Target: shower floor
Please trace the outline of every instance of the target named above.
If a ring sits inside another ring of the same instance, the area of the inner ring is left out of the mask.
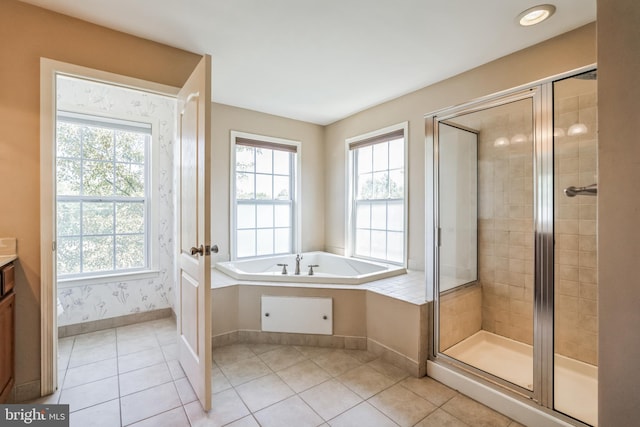
[[[533,367],[532,346],[509,339],[486,331],[479,331],[468,338],[446,350],[444,354],[511,382],[525,388],[532,389],[533,379]],[[597,367],[559,355],[555,355],[555,409],[560,412],[597,427]]]

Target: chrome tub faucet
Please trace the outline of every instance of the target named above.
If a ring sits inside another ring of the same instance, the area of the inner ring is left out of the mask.
[[[303,256],[302,255],[298,253],[295,260],[296,261],[295,272],[294,274],[296,275],[300,275],[300,262],[303,258]]]

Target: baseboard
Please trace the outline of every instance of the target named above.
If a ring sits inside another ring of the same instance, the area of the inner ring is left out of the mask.
[[[58,338],[62,338],[70,336],[93,332],[123,326],[175,316],[171,308],[165,308],[161,309],[136,313],[115,317],[80,323],[61,326],[58,327]]]
[[[275,332],[265,332],[257,330],[237,330],[212,337],[212,348],[214,348],[236,343],[267,344],[292,345],[317,346],[319,347],[353,349],[366,350],[367,346],[365,337],[360,337],[333,335],[323,335]]]
[[[41,397],[41,384],[40,380],[33,381],[21,384],[17,384],[14,386],[7,403],[19,403],[28,401],[36,399]]]

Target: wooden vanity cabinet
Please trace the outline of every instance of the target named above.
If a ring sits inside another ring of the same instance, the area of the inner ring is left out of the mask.
[[[15,293],[13,292],[14,280],[14,264],[8,264],[0,269],[0,285],[4,293],[0,299],[0,404],[5,403],[8,399],[14,384],[14,367],[15,325],[14,321],[15,301]]]

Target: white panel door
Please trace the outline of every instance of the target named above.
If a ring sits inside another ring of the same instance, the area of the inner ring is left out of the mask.
[[[205,55],[191,75],[178,95],[179,168],[178,209],[178,234],[179,250],[177,266],[178,270],[178,299],[176,304],[178,336],[178,349],[179,361],[199,399],[204,410],[211,409],[211,301],[209,241],[210,237],[210,154],[211,57]]]

